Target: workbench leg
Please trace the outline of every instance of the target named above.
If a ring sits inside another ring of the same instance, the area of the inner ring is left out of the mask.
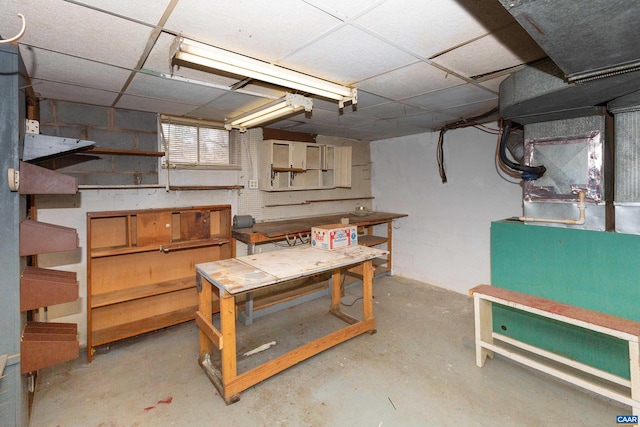
[[[387,249],[388,253],[387,258],[387,267],[389,270],[389,275],[392,276],[394,275],[392,261],[392,236],[393,238],[392,231],[393,227],[392,226],[392,221],[387,222]]]
[[[210,322],[212,319],[212,286],[210,282],[205,279],[197,272],[196,281],[198,289],[199,302],[199,306],[198,310],[202,316]],[[203,331],[199,327],[199,341],[200,345],[199,362],[202,364],[207,356],[211,356],[213,350],[211,341]]]
[[[373,309],[373,276],[374,272],[372,259],[364,262],[363,267],[363,321],[374,320]],[[376,333],[376,329],[374,327],[369,333],[371,334]]]
[[[253,323],[253,310],[254,306],[253,293],[250,292],[246,294],[245,307],[243,312],[239,313],[238,319],[244,324],[242,325],[248,326]],[[255,251],[255,243],[247,243],[247,255],[253,255]]]
[[[236,325],[235,300],[234,296],[223,290],[220,290],[220,322],[223,345],[221,351],[221,371],[222,377],[221,379],[224,391],[224,398],[227,403],[231,403],[235,401],[239,400],[239,396],[227,396],[226,385],[237,377],[236,354]]]
[[[254,301],[252,292],[248,292],[246,295],[245,306],[244,311],[239,313],[238,319],[243,325],[248,326],[253,323],[253,313]]]
[[[340,270],[336,268],[333,272],[331,280],[331,311],[335,314],[340,312],[341,288],[341,279],[342,275]]]

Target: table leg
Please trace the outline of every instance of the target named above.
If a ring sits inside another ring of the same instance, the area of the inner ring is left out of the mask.
[[[196,281],[199,292],[198,291],[199,299],[199,312],[201,316],[211,322],[212,317],[212,284],[207,280],[202,278],[202,276],[198,273],[196,277]],[[199,336],[200,348],[199,360],[201,365],[206,358],[212,354],[212,343],[208,336],[199,327]]]
[[[236,325],[235,300],[234,296],[225,291],[221,291],[220,300],[220,322],[223,345],[221,351],[221,367],[222,383],[224,390],[224,394],[223,398],[229,403],[239,400],[239,396],[230,396],[225,386],[237,377],[236,354]]]
[[[254,305],[253,294],[254,293],[250,292],[246,294],[245,307],[244,311],[239,314],[239,320],[246,326],[250,326],[253,322],[253,309]],[[247,243],[247,255],[253,255],[255,251],[255,243]]]
[[[392,276],[394,275],[392,263],[392,237],[393,239],[392,232],[392,221],[387,222],[387,251],[389,252],[387,256],[387,267],[389,270],[389,275]]]

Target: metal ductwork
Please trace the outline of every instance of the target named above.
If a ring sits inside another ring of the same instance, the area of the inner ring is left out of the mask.
[[[640,70],[640,34],[637,30],[637,25],[640,20],[640,2],[629,0],[574,0],[568,1],[546,0],[499,0],[502,4],[557,65],[562,71],[569,82],[575,82]]]
[[[635,31],[640,20],[640,2],[624,0],[575,0],[564,2],[549,0],[500,0],[505,7],[549,56],[546,60],[528,66],[505,79],[500,86],[500,112],[502,117],[523,124],[588,116],[599,113],[596,106],[601,106],[615,99],[640,90],[640,51],[637,47],[640,43],[640,32]]]

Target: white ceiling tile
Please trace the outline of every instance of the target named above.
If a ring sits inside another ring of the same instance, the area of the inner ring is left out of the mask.
[[[95,105],[110,106],[114,101],[119,93],[112,92],[90,88],[75,86],[75,85],[46,81],[34,78],[31,82],[36,95],[39,98],[76,102]]]
[[[497,93],[499,93],[499,88],[500,84],[511,74],[504,74],[506,75],[501,75],[497,77],[485,80],[477,80],[477,83]]]
[[[209,102],[223,95],[227,92],[221,89],[189,84],[184,82],[142,73],[137,73],[126,91],[127,94],[183,103],[197,105]]]
[[[483,115],[488,112],[489,112],[498,106],[498,99],[493,99],[491,100],[481,101],[476,103],[463,105],[463,106],[456,107],[442,111],[442,112],[458,119],[473,117]],[[496,112],[496,119],[498,114]]]
[[[384,3],[356,20],[357,23],[423,57],[427,57],[450,48],[487,33],[490,29],[502,24],[514,21],[510,14],[497,2],[482,2],[467,0],[456,1],[446,0],[393,0]]]
[[[134,1],[128,0],[80,0],[77,2],[93,7],[152,24],[157,24],[164,13],[167,7],[170,3],[170,0],[138,0]]]
[[[484,37],[439,56],[432,61],[468,77],[478,76],[510,68],[542,58],[547,55],[540,48],[518,24],[513,24],[493,34]]]
[[[139,60],[148,40],[151,30],[148,26],[138,24],[65,1],[59,0],[50,0],[46,1],[28,0],[24,1],[10,0],[8,5],[3,6],[3,12],[0,16],[0,28],[14,27],[19,20],[15,18],[15,13],[21,13],[26,17],[27,29],[19,43],[30,45],[123,67],[133,69]]]
[[[419,62],[367,79],[358,83],[358,87],[368,91],[394,100],[398,100],[425,93],[449,87],[461,85],[464,81],[424,62]]]
[[[171,115],[182,116],[195,109],[198,106],[191,104],[180,103],[173,101],[162,100],[124,94],[119,100],[115,107],[120,108],[152,112]]]
[[[122,88],[131,73],[129,70],[79,58],[61,54],[37,48],[29,48],[22,45],[20,51],[26,67],[28,75],[32,78],[41,78],[71,83],[76,85],[119,92]]]
[[[368,11],[381,3],[381,0],[352,0],[348,1],[340,0],[305,0],[306,2],[319,8],[334,16],[341,17],[345,19],[352,19],[358,15]]]
[[[229,1],[222,4],[208,0],[181,0],[178,4],[165,25],[166,29],[193,39],[241,54],[268,61],[275,62],[300,46],[310,41],[317,36],[341,22],[303,1],[293,0],[263,1]]]
[[[350,114],[362,113],[378,119],[387,118],[395,118],[413,115],[423,113],[424,109],[409,105],[396,102],[388,102],[386,103],[377,105],[372,107],[364,108],[360,108],[355,112],[347,112]]]
[[[351,84],[405,65],[414,62],[415,58],[351,26],[345,26],[288,57],[281,63],[289,68],[342,84]]]
[[[410,98],[403,100],[403,102],[433,111],[441,111],[446,109],[490,99],[497,99],[497,95],[470,84],[463,85]]]

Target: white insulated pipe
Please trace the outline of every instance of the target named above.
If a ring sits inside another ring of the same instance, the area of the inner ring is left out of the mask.
[[[526,217],[518,217],[519,221],[526,222],[538,222],[557,223],[571,225],[581,225],[585,224],[586,199],[586,195],[584,190],[580,190],[578,193],[579,199],[578,205],[579,211],[579,219],[575,220],[569,219],[554,219],[548,218]]]

